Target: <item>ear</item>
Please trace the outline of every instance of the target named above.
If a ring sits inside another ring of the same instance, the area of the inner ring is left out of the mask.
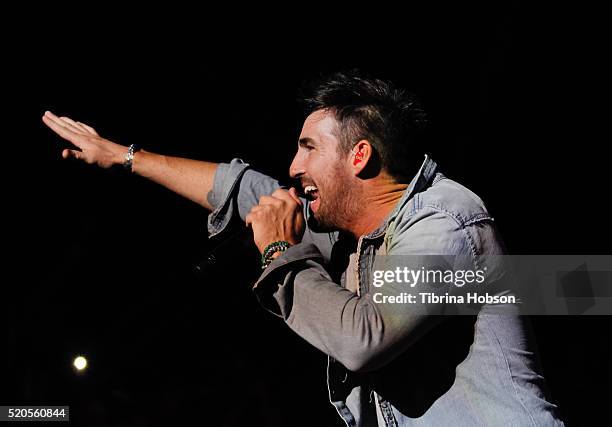
[[[359,175],[365,168],[368,163],[372,157],[372,147],[370,143],[366,140],[360,140],[353,148],[349,156],[350,166],[355,176]]]

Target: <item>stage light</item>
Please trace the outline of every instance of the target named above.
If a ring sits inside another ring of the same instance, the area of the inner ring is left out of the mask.
[[[82,356],[78,356],[74,358],[73,363],[74,368],[78,371],[82,371],[86,369],[87,365],[87,359]]]

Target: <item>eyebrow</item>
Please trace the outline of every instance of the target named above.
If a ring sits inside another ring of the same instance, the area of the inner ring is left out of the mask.
[[[313,139],[309,137],[299,138],[298,144],[301,146],[304,146],[308,144],[317,145],[317,142]]]

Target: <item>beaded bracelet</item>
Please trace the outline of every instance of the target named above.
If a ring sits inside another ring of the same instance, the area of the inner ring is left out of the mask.
[[[277,252],[283,252],[287,250],[291,245],[288,241],[276,241],[266,246],[262,254],[261,261],[262,265],[262,269],[266,269],[273,260],[272,256]]]

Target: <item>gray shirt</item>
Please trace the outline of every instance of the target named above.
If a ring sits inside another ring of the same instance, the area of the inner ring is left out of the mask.
[[[434,161],[427,156],[395,208],[378,229],[360,238],[356,244],[340,233],[318,233],[308,226],[301,243],[291,247],[271,263],[254,285],[254,291],[264,308],[283,319],[290,328],[310,343],[328,355],[328,385],[330,401],[347,425],[420,426],[473,425],[561,425],[556,406],[548,401],[529,329],[528,320],[510,305],[500,314],[495,308],[484,304],[476,316],[451,316],[442,304],[379,304],[373,296],[380,290],[372,286],[372,275],[379,260],[399,257],[423,268],[434,262],[432,256],[457,257],[449,263],[452,269],[485,269],[492,283],[504,276],[494,259],[504,252],[493,221],[480,198],[468,189],[443,175]],[[279,186],[277,181],[251,169],[239,159],[219,166],[209,200],[215,208],[208,220],[210,236],[223,232],[233,217],[244,218],[262,195],[270,194]],[[401,286],[385,285],[385,295],[397,296],[403,291]],[[447,295],[458,291],[452,285],[435,291]],[[310,219],[309,203],[304,201],[304,215]],[[502,287],[495,288],[498,294],[509,292]]]

